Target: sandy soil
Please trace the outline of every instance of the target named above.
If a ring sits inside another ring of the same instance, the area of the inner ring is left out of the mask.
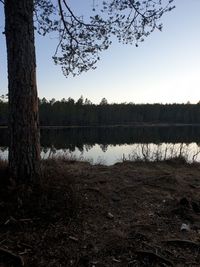
[[[0,266],[34,266],[63,267],[67,266],[96,267],[118,266],[122,267],[143,266],[200,266],[200,164],[191,165],[175,161],[151,163],[135,163],[129,162],[119,163],[112,166],[92,166],[88,163],[74,162],[61,162],[49,161],[44,164],[44,178],[46,186],[43,193],[43,200],[38,203],[33,197],[31,204],[19,206],[20,201],[15,199],[18,204],[17,209],[13,202],[13,193],[9,195],[1,188],[0,209],[1,213],[0,224]]]

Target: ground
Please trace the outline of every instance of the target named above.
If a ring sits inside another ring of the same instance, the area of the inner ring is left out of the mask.
[[[43,188],[29,198],[26,204],[20,194],[16,195],[4,181],[4,188],[1,186],[0,209],[1,213],[0,224],[0,266],[58,267],[72,266],[87,267],[106,267],[114,266],[118,267],[147,266],[200,266],[200,164],[187,164],[179,160],[149,163],[143,162],[125,162],[116,164],[112,166],[93,166],[88,163],[62,160],[50,160],[43,163]]]

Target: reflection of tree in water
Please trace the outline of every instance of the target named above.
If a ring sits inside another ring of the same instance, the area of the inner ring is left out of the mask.
[[[76,146],[81,153],[83,153],[84,149],[84,144],[77,144]]]
[[[41,147],[41,153],[45,154],[47,158],[50,158],[54,156],[54,154],[55,156],[57,151],[56,148],[52,145],[49,147]]]
[[[82,152],[85,144],[87,144],[87,149],[89,149],[96,144],[101,144],[102,146],[111,145],[129,144],[140,143],[153,143],[157,144],[162,143],[188,143],[195,142],[200,143],[200,127],[190,126],[192,127],[175,127],[170,127],[110,127],[76,128],[54,129],[41,129],[41,143],[43,147],[51,147],[52,144],[56,149],[68,149],[71,151],[75,151],[76,147]],[[7,129],[0,129],[0,146],[8,146],[8,133]]]
[[[84,147],[85,151],[87,152],[93,148],[93,145],[87,144],[85,144]]]
[[[101,144],[99,145],[103,152],[106,152],[108,148],[108,144]]]
[[[105,146],[108,145],[133,144],[136,143],[153,143],[157,144],[165,142],[166,143],[183,143],[200,142],[200,127],[114,127],[110,128],[96,127],[91,128],[70,128],[57,130],[53,130],[43,129],[41,133],[41,142],[43,146],[48,146],[48,147],[52,144],[58,149],[67,148],[74,152],[76,147],[81,151],[83,150],[83,146],[87,143],[87,149],[89,149],[96,144],[100,144]]]
[[[45,147],[41,147],[41,153],[47,154],[46,153],[48,152],[49,148]]]
[[[105,154],[108,150],[108,146],[111,148],[117,145],[123,145],[125,144],[134,146],[134,150],[130,157],[133,160],[141,159],[152,160],[163,160],[173,156],[176,157],[181,156],[195,160],[199,160],[200,156],[200,127],[195,126],[187,127],[176,127],[172,126],[172,127],[110,127],[77,128],[55,129],[42,129],[41,134],[42,153],[47,157],[49,155],[57,155],[57,150],[61,154],[66,154],[73,153],[77,151],[84,155],[84,152],[88,152],[97,144]],[[8,131],[5,129],[0,129],[0,152],[7,155],[8,137]],[[191,143],[195,143],[194,144],[192,148]],[[126,154],[125,157],[129,157]]]
[[[74,144],[68,144],[70,145],[66,146],[71,152],[74,152],[76,147],[75,146]]]
[[[51,147],[49,149],[49,158],[56,154],[57,151],[55,147],[53,146],[55,145],[51,145]]]
[[[133,149],[132,153],[128,154],[119,155],[118,160],[121,156],[122,161],[130,160],[133,161],[147,161],[145,162],[154,161],[161,161],[176,158],[184,159],[188,162],[200,162],[200,143],[175,143],[177,144],[171,143],[161,143],[157,144],[151,143],[141,143],[137,144],[133,144]],[[81,160],[86,159],[84,153],[88,151],[94,147],[90,145],[85,145],[75,149],[82,153],[76,156],[76,154],[68,149],[61,149],[57,150],[54,146],[48,147],[42,147],[41,149],[42,155],[41,153],[42,158],[62,157],[63,156],[69,159],[76,159]],[[104,153],[107,151],[109,145],[98,145]],[[7,154],[8,149],[7,147],[0,147],[0,153],[6,152]],[[98,157],[97,161],[101,162],[101,164],[106,164],[106,162],[103,162],[102,158]],[[114,145],[110,145],[111,152]],[[3,155],[3,159],[8,156]],[[1,159],[1,154],[0,157]]]
[[[4,152],[9,149],[7,148],[9,147],[4,146],[6,147],[0,147],[0,151],[3,152]]]

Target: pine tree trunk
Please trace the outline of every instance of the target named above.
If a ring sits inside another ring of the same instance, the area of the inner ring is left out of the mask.
[[[9,152],[9,166],[11,178],[15,180],[17,184],[29,184],[38,183],[40,175],[40,152],[38,108],[38,102],[36,80],[36,65],[34,39],[33,10],[33,0],[5,0],[5,29],[7,48],[8,71],[9,105],[9,131],[10,135]]]

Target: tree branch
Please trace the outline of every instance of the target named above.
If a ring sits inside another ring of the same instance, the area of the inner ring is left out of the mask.
[[[129,0],[129,2],[132,7],[143,19],[149,21],[147,20],[162,12],[164,12],[164,10],[166,10],[169,6],[169,2],[166,7],[161,10],[158,10],[156,13],[156,11],[150,15],[148,16],[145,15],[146,11],[145,13],[141,13],[137,7],[136,8],[135,4],[132,3],[132,0]],[[155,1],[154,4],[156,4]]]
[[[80,24],[86,27],[99,27],[99,25],[91,24],[89,24],[85,23],[77,18],[77,16],[75,16],[73,12],[68,5],[65,0],[63,0],[63,2],[66,8],[71,15],[74,19],[76,21]]]
[[[131,2],[133,1],[129,0],[130,4],[135,11],[136,12],[144,19],[146,19],[148,18],[137,9],[139,8],[135,8],[137,7]]]
[[[78,19],[74,14],[67,4],[65,0],[63,0],[63,2],[65,6],[71,15],[74,19],[75,20],[80,24],[81,24],[87,27],[88,26],[93,26],[91,25],[86,24]]]
[[[64,16],[62,7],[61,2],[61,0],[58,0],[59,9],[62,22],[65,29],[71,38],[72,39],[74,39],[76,41],[72,35],[72,34],[69,30],[66,23]]]

